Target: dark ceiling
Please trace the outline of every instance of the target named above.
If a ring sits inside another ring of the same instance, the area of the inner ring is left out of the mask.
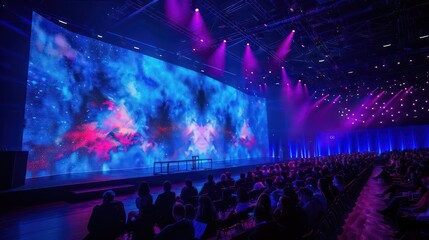
[[[280,64],[285,66],[289,77],[296,81],[301,80],[312,90],[331,89],[335,91],[342,87],[365,83],[371,87],[380,84],[374,79],[408,73],[423,74],[428,67],[429,38],[419,38],[429,33],[429,1],[413,0],[383,0],[373,1],[361,0],[357,1],[345,0],[334,1],[322,0],[247,0],[236,1],[228,0],[217,1],[207,0],[182,1],[178,0],[70,1],[46,1],[31,1],[31,7],[45,16],[55,20],[60,19],[69,23],[67,27],[88,34],[103,35],[105,41],[116,43],[131,48],[136,45],[144,53],[200,71],[209,68],[206,55],[193,52],[192,42],[202,37],[196,35],[187,27],[168,20],[165,13],[165,5],[174,2],[186,2],[189,12],[179,10],[186,17],[198,7],[213,40],[212,51],[225,39],[227,40],[227,58],[225,74],[217,79],[238,88],[261,95],[257,85],[267,83],[270,88],[280,87],[275,84],[280,81],[280,69],[278,65],[272,64],[276,49],[292,29],[296,31],[289,56]],[[245,43],[249,43],[260,65],[259,71],[246,79],[241,70]],[[413,58],[412,64],[396,65],[397,61],[404,61]],[[374,65],[388,65],[384,71],[378,71]]]

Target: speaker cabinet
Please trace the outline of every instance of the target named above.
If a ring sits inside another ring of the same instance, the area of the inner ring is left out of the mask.
[[[26,169],[27,165],[28,151],[0,151],[0,189],[8,189],[17,187],[25,185]]]

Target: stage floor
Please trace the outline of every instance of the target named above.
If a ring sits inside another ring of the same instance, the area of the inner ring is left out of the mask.
[[[43,188],[49,188],[61,186],[66,186],[80,184],[84,184],[96,182],[103,182],[135,178],[149,177],[154,176],[154,171],[153,166],[149,168],[145,168],[122,170],[114,170],[103,172],[95,172],[79,173],[65,174],[33,178],[26,179],[26,184],[23,186],[11,189],[0,191],[0,192],[5,192],[22,191]],[[173,172],[169,174],[190,173],[194,173],[200,171],[212,171],[220,169],[234,169],[238,167],[268,164],[272,164],[280,160],[276,158],[253,158],[251,159],[240,159],[220,161],[213,161],[212,169],[203,169],[195,171],[185,171]]]
[[[57,175],[26,179],[26,185],[19,187],[0,191],[0,203],[4,206],[14,205],[18,207],[58,201],[67,201],[70,192],[77,191],[118,186],[123,185],[132,185],[137,186],[141,181],[145,181],[149,182],[151,186],[161,186],[164,181],[168,180],[174,183],[184,182],[184,180],[188,178],[194,181],[205,181],[208,174],[212,174],[217,180],[223,172],[230,171],[234,176],[238,176],[242,171],[246,172],[258,165],[269,165],[279,161],[277,158],[254,158],[252,159],[240,159],[224,161],[213,161],[212,168],[207,169],[184,171],[179,171],[168,174],[162,174],[154,175],[153,168],[146,168],[100,172],[78,173]]]

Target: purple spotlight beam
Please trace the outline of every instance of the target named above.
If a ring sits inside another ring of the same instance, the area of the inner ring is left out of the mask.
[[[291,46],[293,39],[293,38],[295,31],[293,30],[280,45],[277,50],[275,55],[276,55],[278,59],[276,60],[280,61],[284,60],[287,56],[288,54],[291,50]]]
[[[247,44],[245,48],[243,60],[243,72],[245,76],[247,72],[248,73],[254,72],[258,70],[258,63],[256,58],[253,53],[251,49],[250,44]]]
[[[198,41],[200,45],[199,47],[203,47],[211,45],[212,41],[212,39],[209,31],[206,26],[200,11],[194,11],[192,15],[190,23],[189,28],[199,39],[199,41]]]
[[[189,1],[175,0],[165,0],[165,5],[164,5],[166,17],[172,22],[173,22],[181,26],[185,26],[188,24],[190,15],[191,13],[190,8],[191,10],[191,6]]]
[[[223,75],[225,70],[226,52],[226,41],[224,40],[220,45],[213,53],[210,57],[208,61],[209,65],[213,66],[215,68],[212,68],[209,70],[211,74],[218,76],[219,76]]]

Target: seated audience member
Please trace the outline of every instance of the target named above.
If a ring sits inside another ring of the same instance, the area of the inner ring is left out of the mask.
[[[254,183],[254,175],[252,171],[248,171],[245,179],[246,183]]]
[[[327,178],[331,173],[328,166],[326,164],[324,165],[323,165],[321,170],[320,171],[320,175],[323,177]]]
[[[278,206],[274,213],[277,223],[285,227],[286,232],[289,239],[299,239],[309,230],[307,220],[307,216],[304,210],[296,205],[296,201],[289,197],[285,196],[279,199]]]
[[[203,195],[199,197],[199,203],[197,209],[196,217],[195,219],[197,222],[206,224],[206,228],[204,232],[200,238],[203,239],[214,236],[216,233],[216,228],[215,223],[218,218],[217,211],[215,207],[212,202],[208,196]]]
[[[321,178],[320,169],[321,168],[316,166],[312,168],[312,177],[316,179],[317,179]]]
[[[119,201],[114,200],[115,195],[114,191],[109,190],[103,193],[102,204],[94,207],[87,226],[89,233],[85,238],[87,240],[94,239],[98,239],[102,240],[107,239],[114,239],[124,234],[125,230],[125,225],[126,215],[123,203]]]
[[[188,178],[185,182],[185,186],[182,189],[180,194],[180,198],[184,204],[192,203],[195,207],[197,204],[196,202],[195,205],[192,201],[197,195],[198,197],[198,191],[193,185],[191,180],[189,179]]]
[[[172,214],[175,221],[175,223],[170,224],[163,228],[160,232],[155,239],[158,240],[194,240],[194,227],[193,222],[189,219],[184,217],[186,214],[184,205],[180,203],[175,203],[172,210]]]
[[[329,206],[333,203],[334,199],[334,196],[329,187],[329,183],[327,179],[325,178],[320,178],[317,183],[319,191],[321,191],[324,195],[327,201],[327,206]]]
[[[333,181],[334,191],[335,191],[334,195],[337,195],[343,191],[345,187],[344,178],[343,176],[339,175],[335,175]]]
[[[429,177],[421,179],[427,182],[427,186],[420,189],[420,191],[412,192],[405,192],[390,199],[388,203],[386,208],[382,210],[376,210],[380,213],[387,217],[391,217],[392,218],[398,215],[398,210],[401,208],[403,212],[410,213],[421,213],[425,211],[429,206],[429,190],[428,192],[429,184]],[[405,207],[407,203],[410,206]]]
[[[272,209],[275,209],[277,205],[277,203],[279,199],[283,194],[284,183],[282,181],[280,177],[276,177],[276,178],[273,183],[273,187],[274,186],[276,190],[272,191],[270,195],[272,207]]]
[[[255,167],[254,176],[254,177],[258,177],[259,179],[263,179],[262,171],[261,170],[259,166],[258,165]]]
[[[322,213],[323,207],[321,203],[313,196],[313,192],[309,189],[304,187],[305,188],[301,188],[298,192],[298,195],[302,208],[306,213],[307,214],[308,224],[312,227],[314,227],[319,218],[321,213]]]
[[[416,238],[416,233],[423,231],[427,231],[429,222],[429,187],[429,177],[422,178],[422,183],[425,187],[424,191],[426,191],[421,197],[417,203],[412,205],[408,208],[403,208],[400,214],[396,214],[395,222],[397,222],[398,232],[397,236],[401,239],[411,239]]]
[[[299,199],[297,194],[292,185],[288,184],[283,189],[283,196],[288,197],[292,200],[293,204],[293,205],[297,206],[299,202]]]
[[[306,180],[306,187],[313,191],[313,196],[318,200],[319,200],[322,205],[323,210],[326,210],[327,208],[327,200],[323,193],[318,187],[317,181],[313,178],[312,177],[308,177]]]
[[[270,177],[275,176],[275,172],[274,167],[275,166],[271,165],[269,167],[268,173],[268,177]]]
[[[232,176],[231,172],[227,171],[225,174],[226,176],[226,180],[229,184],[230,187],[234,187],[235,183],[235,181],[233,177]]]
[[[241,174],[240,172],[240,176],[239,178],[235,183],[235,188],[238,188],[246,182],[245,174],[243,171]]]
[[[196,216],[195,206],[194,208],[194,206],[190,204],[186,204],[185,207],[185,216],[187,219],[194,220]]]
[[[274,191],[277,189],[273,186],[273,180],[270,178],[266,178],[265,181],[265,185],[266,187],[264,191],[262,192],[267,194],[269,195]]]
[[[387,195],[391,198],[393,198],[398,192],[403,191],[414,191],[421,187],[423,187],[422,182],[421,182],[424,170],[419,167],[417,167],[413,169],[415,170],[411,170],[409,174],[409,177],[407,177],[407,181],[402,181],[399,183],[394,184],[387,189],[381,194],[379,194],[379,196],[383,196]]]
[[[292,183],[294,187],[295,191],[297,191],[303,187],[305,187],[306,186],[304,181],[302,180],[296,180],[292,182]]]
[[[224,196],[222,196],[225,191],[227,195],[230,195],[230,188],[229,183],[226,179],[226,175],[225,174],[221,174],[220,179],[221,180],[216,183],[216,196],[214,200],[218,200],[222,198]]]
[[[218,189],[229,188],[229,185],[230,187],[228,180],[227,182],[226,174],[221,174],[220,177],[220,181],[217,182],[216,185]]]
[[[170,190],[172,186],[170,182],[166,180],[163,184],[163,188],[164,192],[158,195],[157,200],[156,198],[155,205],[156,221],[158,225],[159,228],[161,229],[168,225],[169,224],[174,223],[174,220],[172,214],[172,208],[176,200],[176,194]]]
[[[263,177],[264,177],[268,176],[268,172],[267,167],[268,166],[264,165],[263,164],[261,172]]]
[[[253,186],[253,190],[261,190],[265,188],[265,186],[262,181],[260,181],[259,177],[255,177],[254,180],[255,178],[255,184]]]
[[[274,166],[274,174],[278,176],[280,175],[281,171],[280,165],[276,163]]]
[[[207,195],[212,201],[217,200],[216,197],[217,197],[216,186],[215,182],[213,178],[213,175],[209,174],[207,178],[207,182],[205,182],[199,194],[200,196],[203,195]]]
[[[417,213],[425,211],[429,205],[429,191],[426,189],[421,189],[424,191],[412,192],[404,192],[403,194],[396,196],[389,200],[385,209],[381,210],[375,210],[386,217],[392,218],[398,215],[398,211],[401,207],[402,211],[413,213]],[[409,207],[404,207],[408,204],[412,204]],[[422,196],[422,192],[426,192],[423,194]]]
[[[150,192],[149,186],[147,182],[141,182],[138,189],[138,196],[135,202],[138,212],[133,211],[128,214],[127,227],[128,230],[131,234],[133,240],[142,239],[153,239],[154,235],[154,213],[153,198]]]
[[[236,213],[244,212],[245,211],[249,208],[250,204],[250,200],[246,189],[242,188],[239,188],[237,191],[237,204],[234,211]]]
[[[223,218],[226,212],[231,205],[235,204],[235,198],[233,195],[233,190],[230,186],[230,183],[224,179],[225,174],[221,174],[221,179],[222,180],[217,183],[216,184],[217,198],[214,202],[215,205],[217,209],[217,211],[219,211]]]
[[[262,194],[262,198],[258,199],[258,203],[255,207],[254,212],[254,217],[256,225],[250,232],[248,236],[248,240],[254,240],[271,239],[275,240],[280,239],[285,239],[285,228],[276,222],[271,219],[271,211],[269,199],[268,195]]]
[[[262,193],[258,198],[254,208],[254,216],[256,213],[260,214],[259,219],[263,221],[270,221],[272,220],[271,201],[269,195]]]

